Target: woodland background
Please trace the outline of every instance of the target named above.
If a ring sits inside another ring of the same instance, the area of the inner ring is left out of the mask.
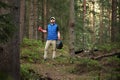
[[[22,65],[21,60],[22,53],[21,49],[26,48],[25,45],[27,45],[24,41],[31,45],[28,45],[27,48],[33,44],[30,44],[31,43],[35,41],[33,40],[38,41],[39,46],[41,43],[43,46],[46,39],[46,35],[38,31],[38,27],[40,26],[45,29],[46,29],[46,27],[49,22],[50,17],[53,16],[56,18],[56,22],[59,26],[59,27],[61,34],[61,38],[63,42],[64,46],[63,52],[68,53],[69,57],[74,56],[78,54],[86,55],[85,51],[89,53],[89,56],[86,57],[91,57],[97,59],[97,58],[93,56],[94,51],[100,51],[100,57],[102,56],[106,56],[105,53],[111,53],[106,55],[114,56],[114,55],[118,57],[120,52],[120,0],[0,0],[0,73],[1,77],[0,79],[5,78],[4,76],[8,76],[6,80],[11,76],[13,80],[20,80],[20,65]],[[116,80],[118,79],[120,75],[115,78],[113,78],[110,80]],[[97,78],[99,79],[94,79],[97,80],[102,80],[104,79]],[[44,47],[39,48],[44,50]],[[119,63],[119,57],[118,59],[117,57],[118,61]],[[119,67],[119,64],[116,66]],[[105,80],[109,80],[110,79],[105,79]],[[118,70],[117,70],[119,73],[119,68]],[[30,79],[25,79],[28,80]],[[87,79],[90,80],[92,79]]]

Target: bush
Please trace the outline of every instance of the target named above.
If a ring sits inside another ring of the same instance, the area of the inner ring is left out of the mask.
[[[71,71],[68,72],[72,73],[79,74],[86,72],[94,71],[98,70],[99,71],[102,67],[99,63],[98,61],[86,58],[77,59],[77,58],[73,60],[78,60],[73,62],[77,65],[73,68],[69,70]]]
[[[5,43],[6,42],[13,36],[14,32],[16,29],[15,24],[14,26],[11,14],[3,14],[5,15],[0,15],[0,43]]]
[[[43,47],[43,45],[41,41],[39,40],[33,40],[26,38],[24,38],[22,44],[21,45],[22,47],[29,46],[34,46],[39,47],[37,46]]]
[[[28,80],[30,76],[29,71],[30,67],[31,66],[27,64],[25,65],[21,65],[21,66],[20,70],[21,80]]]
[[[114,43],[107,43],[99,45],[97,45],[97,48],[101,50],[109,52],[114,49],[118,49],[120,47],[120,43],[118,42]]]
[[[31,70],[31,65],[29,64],[23,64],[22,63],[20,72],[21,78],[21,80],[40,80],[41,78],[41,76],[37,74],[36,73],[32,68]]]
[[[24,38],[22,43],[21,46],[21,54],[20,55],[21,59],[31,62],[36,62],[36,61],[41,59],[41,57],[40,59],[41,55],[43,55],[43,51],[40,52],[41,49],[43,49],[43,45],[41,41],[36,40],[32,40],[25,38]],[[42,52],[42,53],[41,54],[41,52]]]

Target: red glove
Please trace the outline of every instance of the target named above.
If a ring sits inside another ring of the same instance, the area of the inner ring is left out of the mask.
[[[38,27],[38,30],[41,31],[43,30],[42,27]]]

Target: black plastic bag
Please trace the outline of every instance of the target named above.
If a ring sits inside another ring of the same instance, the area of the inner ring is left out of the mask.
[[[56,48],[58,49],[62,49],[63,45],[62,41],[61,40],[57,40],[56,43]]]

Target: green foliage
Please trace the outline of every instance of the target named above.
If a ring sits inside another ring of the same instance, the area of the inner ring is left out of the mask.
[[[15,30],[16,29],[13,22],[12,17],[10,13],[6,14],[0,15],[0,43],[5,43],[6,42],[12,37]]]
[[[55,59],[56,61],[60,66],[60,64],[63,65],[68,64],[68,59],[69,61],[68,57],[67,57],[63,55],[62,55]]]
[[[34,61],[39,60],[39,54],[34,52],[35,51],[32,51],[28,49],[24,49],[23,51],[22,49],[21,58],[24,58],[26,61],[31,62],[36,62]]]
[[[24,38],[22,43],[21,44],[21,54],[20,55],[21,59],[25,60],[29,62],[34,62],[39,61],[39,62],[43,61],[43,57],[44,47],[44,43],[40,42],[42,41],[36,40],[32,40],[25,38]],[[63,46],[63,49],[58,50],[57,48],[57,53],[60,53],[59,59],[58,57],[56,60],[57,61],[60,63],[65,62],[63,61],[68,59],[63,55],[67,54],[67,50],[66,46]],[[52,48],[50,47],[49,51],[52,51]]]
[[[120,58],[116,57],[118,56],[113,56],[115,57],[108,58],[108,62],[111,63],[119,63],[120,65]]]
[[[40,55],[44,55],[38,51],[43,48],[43,45],[41,41],[33,40],[29,40],[31,39],[24,38],[22,43],[21,46],[22,47],[21,52],[21,58],[23,58],[28,61],[31,62],[35,62],[40,59]]]
[[[112,74],[108,74],[105,76],[105,80],[119,80],[120,79],[120,75],[118,71],[118,73],[112,72],[110,73]]]
[[[36,74],[34,70],[32,68],[31,70],[31,65],[29,64],[23,64],[22,63],[20,72],[21,78],[21,80],[37,80],[41,79],[41,76]]]
[[[20,72],[21,78],[21,80],[48,80],[48,78],[43,76],[44,75],[41,75],[37,73],[32,69],[30,64],[23,64],[22,63]]]
[[[0,17],[0,43],[5,43],[6,42],[12,37],[15,30],[15,27],[13,23],[12,17],[10,13],[6,13],[8,14],[1,14]],[[11,7],[9,5],[0,1],[0,8],[4,8],[5,9]]]
[[[72,63],[76,64],[76,66],[69,69],[68,71],[71,73],[80,74],[84,72],[89,72],[87,71],[91,72],[90,71],[98,70],[98,71],[102,68],[98,61],[86,58],[73,58],[71,59]]]
[[[119,41],[118,43],[106,43],[99,45],[96,46],[98,49],[109,52],[114,49],[119,49],[120,45]]]
[[[43,45],[41,41],[26,39],[28,38],[24,38],[22,43],[21,44],[21,52],[20,56],[23,61],[24,63],[24,61],[28,63],[26,64],[22,63],[21,66],[21,80],[42,80],[40,79],[45,80],[41,78],[42,76],[37,74],[32,68],[30,63],[34,63],[38,61],[40,61],[41,57],[40,58],[41,53],[39,51],[42,47]]]
[[[99,2],[104,8],[109,9],[111,5],[109,1],[103,0],[99,0]]]
[[[120,69],[118,66],[120,65],[120,58],[119,58],[116,56],[112,57],[111,57],[106,60],[108,65],[112,64],[111,67],[112,67],[111,70],[108,70],[112,72],[117,71],[118,71],[119,73]]]
[[[120,58],[116,57],[118,56],[112,56],[114,57],[109,57],[105,59],[103,68],[105,68],[103,69],[107,71],[106,72],[105,77],[104,75],[105,80],[119,80],[120,76],[119,71],[120,73],[120,67],[119,69],[120,62]]]
[[[24,38],[22,44],[21,45],[22,47],[29,46],[34,46],[39,47],[37,46],[43,47],[43,43],[39,40],[33,40],[26,38]]]
[[[22,78],[23,76],[25,80],[28,80],[30,75],[29,74],[30,65],[28,64],[24,64],[26,65],[21,65],[20,69],[21,67],[20,72]]]
[[[82,60],[81,58],[81,62],[80,60],[81,64],[85,64],[93,66],[100,66],[100,63],[99,65],[98,61],[87,58],[83,58]]]
[[[3,80],[13,80],[11,76],[9,75],[7,74],[9,73],[1,72],[0,73],[0,79]]]
[[[0,2],[0,8],[6,8],[4,9],[11,7],[9,5],[1,1]]]
[[[119,58],[115,57],[109,58],[107,60],[100,62],[102,61],[93,60],[88,58],[84,58],[79,56],[70,57],[70,55],[68,53],[68,47],[64,45],[63,49],[59,50],[57,50],[57,56],[60,52],[60,56],[59,56],[53,60],[48,58],[47,61],[44,61],[43,58],[44,47],[41,41],[26,39],[28,38],[24,38],[22,43],[21,46],[22,51],[21,52],[21,56],[23,63],[21,65],[21,72],[22,80],[46,80],[44,79],[46,78],[40,75],[35,75],[37,74],[33,69],[33,63],[35,63],[35,65],[39,64],[44,66],[44,69],[48,69],[49,66],[49,69],[54,68],[58,68],[56,69],[60,71],[59,72],[71,74],[79,74],[77,75],[84,74],[86,75],[87,72],[87,79],[82,76],[79,77],[78,80],[81,79],[80,80],[89,80],[90,77],[90,80],[99,80],[101,79],[106,80],[106,79],[110,80],[110,77],[112,77],[112,80],[120,79],[119,78],[119,73],[118,75],[119,70],[120,70],[118,66],[120,62]],[[104,65],[107,61],[107,65],[108,66]],[[116,46],[114,45],[114,47],[120,47],[116,45]],[[38,62],[35,61],[38,60]],[[82,79],[81,78],[81,77],[84,78]],[[28,64],[25,63],[27,62]],[[51,47],[50,49],[52,49]],[[38,68],[37,70],[39,70]],[[42,77],[42,79],[40,78]],[[101,74],[103,75],[100,75]]]

